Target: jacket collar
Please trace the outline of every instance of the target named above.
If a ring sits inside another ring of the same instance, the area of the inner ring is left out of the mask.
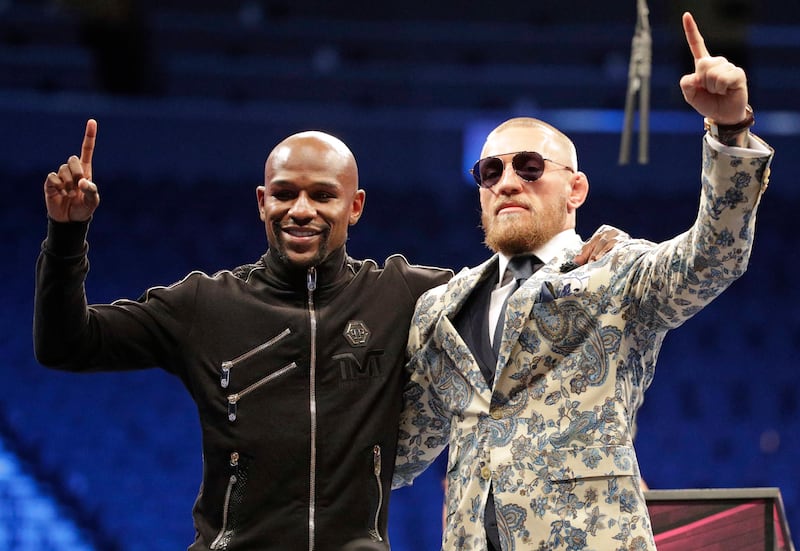
[[[354,262],[347,256],[344,245],[332,252],[319,264],[313,267],[316,273],[316,294],[320,297],[326,296],[332,291],[337,289],[350,280],[355,273]],[[268,250],[261,258],[266,268],[266,277],[269,284],[277,289],[294,293],[307,294],[310,268],[296,266],[288,263],[279,258],[272,250]]]

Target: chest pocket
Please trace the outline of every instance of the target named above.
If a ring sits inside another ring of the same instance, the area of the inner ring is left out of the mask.
[[[231,360],[221,362],[220,386],[224,389],[229,388],[235,373],[243,364],[274,346],[291,334],[291,329],[287,328],[280,333],[263,343]],[[249,394],[290,372],[298,368],[297,363],[292,361],[276,370],[268,373],[251,383],[241,390],[227,395],[228,409],[227,413],[229,422],[233,422],[237,419],[239,402]]]

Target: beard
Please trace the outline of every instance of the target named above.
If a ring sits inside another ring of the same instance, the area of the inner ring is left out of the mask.
[[[320,236],[319,246],[314,254],[306,260],[302,261],[290,257],[290,254],[282,233],[280,221],[273,224],[274,237],[275,243],[269,247],[274,251],[278,260],[293,269],[306,269],[321,264],[329,254],[329,239],[330,233],[329,229],[325,229]],[[297,256],[296,252],[293,256]]]
[[[481,216],[482,227],[484,231],[484,242],[487,247],[494,252],[499,252],[509,256],[530,252],[542,246],[566,228],[566,196],[560,200],[544,207],[538,212],[532,210],[498,216],[483,212]]]

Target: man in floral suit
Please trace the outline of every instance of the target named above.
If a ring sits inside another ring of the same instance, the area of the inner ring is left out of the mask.
[[[518,118],[505,122],[490,133],[472,173],[478,183],[486,245],[497,253],[478,267],[463,270],[448,283],[426,293],[418,301],[408,341],[409,367],[412,377],[406,391],[394,485],[408,484],[449,445],[444,550],[656,550],[632,440],[634,418],[653,376],[656,358],[665,334],[699,311],[745,271],[752,244],[756,209],[768,179],[772,149],[748,131],[753,122],[744,71],[721,57],[710,57],[692,15],[683,14],[684,29],[696,70],[679,81],[686,101],[707,120],[703,144],[702,191],[698,216],[690,230],[662,244],[626,238],[601,260],[579,267],[572,261],[582,242],[574,230],[576,213],[588,193],[588,177],[578,170],[574,145],[562,132],[536,119]],[[506,273],[514,274],[509,283],[502,281]]]

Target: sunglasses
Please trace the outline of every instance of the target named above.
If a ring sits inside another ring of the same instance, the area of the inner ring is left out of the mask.
[[[572,168],[547,158],[536,152],[517,152],[512,158],[511,164],[514,171],[520,178],[527,182],[532,182],[538,180],[544,172],[545,166],[545,161],[549,161],[561,167],[574,172]],[[505,168],[505,162],[497,156],[483,158],[476,162],[470,172],[478,186],[487,189],[495,185],[501,178]]]

